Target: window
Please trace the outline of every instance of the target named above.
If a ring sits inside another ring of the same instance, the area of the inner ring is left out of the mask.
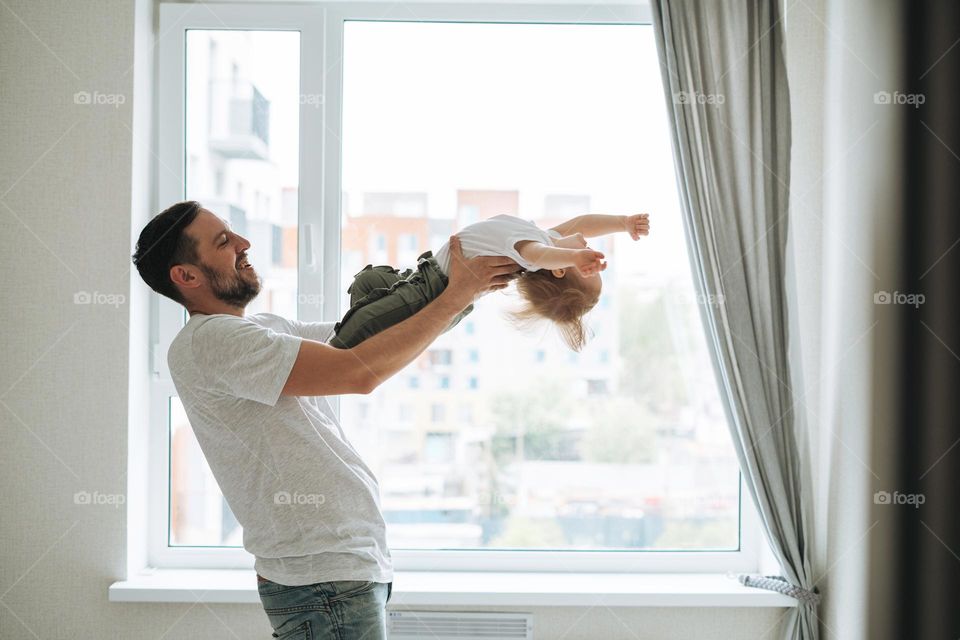
[[[159,192],[163,203],[194,196],[251,235],[251,257],[273,270],[248,312],[269,311],[309,321],[340,319],[351,277],[367,263],[412,267],[410,254],[436,248],[461,225],[509,212],[549,227],[579,213],[649,210],[657,215],[656,239],[603,238],[590,243],[610,258],[600,303],[586,319],[594,335],[581,355],[569,351],[549,327],[521,333],[504,321],[504,312],[518,301],[510,290],[486,296],[409,367],[368,396],[333,399],[352,442],[378,476],[397,568],[444,567],[454,569],[536,568],[678,570],[755,570],[753,528],[742,525],[739,474],[696,305],[677,197],[659,66],[645,7],[622,5],[618,25],[594,16],[585,5],[416,5],[417,21],[385,20],[382,9],[363,3],[328,4],[324,14],[303,5],[250,5],[219,6],[216,16],[191,11],[190,5],[162,4],[160,55],[160,149]],[[151,446],[170,455],[171,464],[150,480],[165,507],[151,517],[151,562],[156,566],[253,566],[239,547],[243,537],[194,443],[160,358],[155,358],[156,419],[168,427]],[[160,302],[158,354],[184,323],[182,307]],[[568,185],[560,194],[541,185]]]
[[[297,211],[284,220],[260,204],[264,199],[279,198],[283,190],[298,190],[298,155],[299,33],[292,31],[194,29],[185,33],[182,117],[185,143],[180,162],[172,161],[170,166],[183,166],[188,179],[179,192],[168,190],[165,200],[196,199],[223,218],[232,228],[250,241],[249,257],[263,278],[261,293],[247,309],[250,314],[265,311],[297,317]],[[169,457],[169,496],[167,513],[155,519],[158,528],[164,523],[166,547],[242,546],[242,531],[213,478],[169,379],[161,375],[155,397],[166,398]],[[175,307],[172,313],[161,313],[168,324],[164,331],[172,338],[186,320],[185,310]],[[234,185],[232,198],[223,193],[224,180]],[[253,194],[249,202],[244,200],[245,194]],[[284,244],[283,237],[295,240]]]
[[[452,349],[431,349],[429,352],[430,365],[448,365],[452,364],[453,358]]]
[[[431,464],[448,462],[452,462],[454,457],[454,433],[427,433],[424,444],[423,457],[425,462]]]
[[[605,395],[607,392],[607,381],[603,379],[587,379],[587,395]]]
[[[635,211],[638,205],[657,212],[657,238],[635,243],[624,234],[591,239],[591,245],[605,252],[612,266],[604,275],[604,302],[588,318],[593,338],[578,358],[550,331],[518,332],[501,315],[517,299],[508,293],[483,298],[460,324],[440,336],[414,368],[433,371],[442,390],[466,363],[454,359],[454,349],[466,339],[485,352],[484,367],[462,377],[457,397],[474,405],[474,417],[490,431],[477,444],[491,453],[469,465],[467,449],[454,451],[456,465],[444,478],[464,488],[456,497],[473,505],[476,537],[459,545],[468,548],[735,549],[739,547],[739,473],[728,437],[696,306],[675,306],[672,291],[693,289],[679,213],[661,82],[650,26],[429,23],[373,21],[348,22],[344,27],[343,190],[364,201],[369,193],[392,194],[430,192],[421,217],[402,218],[389,203],[344,222],[344,238],[356,237],[349,229],[373,223],[397,247],[421,224],[427,235],[446,234],[466,224],[508,211],[550,227],[577,213]],[[377,447],[373,438],[357,445],[373,457],[384,475],[383,508],[404,505],[406,526],[392,539],[399,548],[422,546],[408,494],[391,492],[418,477],[427,489],[427,472]],[[401,394],[405,401],[431,403],[430,426],[446,422],[445,407],[433,401],[435,389]],[[679,420],[696,434],[693,440],[662,434],[659,427]],[[387,407],[401,398],[386,385],[371,394]],[[538,186],[542,183],[577,184],[574,193],[559,194]],[[341,404],[346,422],[354,419],[356,399],[344,398]],[[420,504],[425,528],[433,507],[425,497]],[[595,114],[588,127],[569,127],[584,114]],[[490,485],[501,487],[500,502],[481,489]],[[464,437],[469,426],[458,420],[448,424]],[[565,145],[560,153],[552,141],[563,130]],[[396,101],[377,101],[387,86]],[[621,354],[622,365],[613,370],[613,352]],[[341,287],[347,286],[351,275],[341,271]],[[570,81],[581,88],[570,96]],[[483,43],[498,42],[495,52]]]
[[[405,251],[416,251],[418,247],[418,242],[416,234],[400,234],[398,240],[398,251],[402,252]]]
[[[275,224],[271,224],[272,238],[272,253],[271,257],[273,265],[277,266],[283,264],[283,228],[279,225]]]

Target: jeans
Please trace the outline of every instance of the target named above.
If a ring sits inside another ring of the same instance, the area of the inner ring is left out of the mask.
[[[448,278],[441,270],[432,252],[428,250],[419,256],[416,270],[408,269],[402,272],[393,267],[385,265],[375,266],[369,264],[356,274],[348,290],[351,307],[334,328],[335,336],[328,342],[331,346],[343,349],[352,348],[368,338],[414,315],[441,294],[447,286]],[[444,332],[449,331],[474,309],[472,303],[451,320]]]
[[[290,640],[386,640],[386,606],[392,591],[392,583],[383,583],[364,581],[333,581],[300,586],[286,586],[258,577],[258,588],[260,599],[274,631],[271,637]]]

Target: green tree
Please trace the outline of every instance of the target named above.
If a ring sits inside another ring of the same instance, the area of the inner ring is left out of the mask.
[[[559,548],[565,545],[566,541],[561,528],[555,520],[541,518],[535,519],[516,516],[512,516],[508,519],[503,533],[491,540],[490,547],[534,548]]]
[[[723,520],[694,521],[682,520],[669,520],[662,532],[652,544],[655,549],[726,549],[736,548],[738,544],[738,537],[737,524],[735,519]]]
[[[646,406],[668,409],[687,403],[687,390],[678,361],[684,354],[678,353],[675,338],[676,334],[687,335],[686,328],[678,332],[676,327],[672,328],[667,309],[668,302],[662,293],[650,301],[639,300],[636,295],[622,289],[618,295],[620,302],[620,338],[619,351],[623,362],[619,382],[621,391]]]
[[[572,459],[569,432],[570,417],[575,407],[570,395],[568,382],[560,378],[539,378],[526,387],[496,393],[491,400],[491,417],[496,429],[492,447],[494,458],[500,466],[512,460],[557,460]]]
[[[592,422],[581,444],[582,457],[587,461],[601,463],[648,463],[654,460],[656,418],[640,404],[631,398],[619,396],[610,398],[601,403],[590,413]]]

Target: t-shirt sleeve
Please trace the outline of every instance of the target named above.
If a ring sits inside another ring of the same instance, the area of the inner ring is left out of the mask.
[[[548,246],[553,246],[550,235],[546,232],[538,227],[531,221],[523,221],[526,223],[521,225],[513,224],[505,238],[506,245],[504,248],[505,254],[514,259],[523,268],[529,270],[537,270],[536,265],[526,260],[515,247],[516,243],[523,240],[528,240],[538,242]]]
[[[296,335],[308,339],[324,343],[328,343],[334,334],[334,328],[337,322],[304,322],[292,319],[287,319]]]
[[[241,318],[216,318],[207,321],[193,333],[192,348],[195,360],[203,376],[213,388],[224,388],[237,397],[256,401],[271,406],[276,404],[296,359],[302,341],[302,337],[276,331]]]

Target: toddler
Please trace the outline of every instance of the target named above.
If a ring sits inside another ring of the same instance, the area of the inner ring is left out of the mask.
[[[512,258],[523,269],[513,278],[525,306],[511,314],[515,323],[521,326],[546,319],[553,323],[568,347],[579,352],[587,340],[582,317],[597,304],[602,286],[600,274],[606,267],[604,254],[589,247],[585,239],[620,232],[628,233],[633,240],[649,233],[649,214],[638,214],[626,216],[589,214],[576,217],[544,231],[531,221],[510,215],[500,215],[466,226],[457,233],[464,257],[496,255]],[[348,291],[351,296],[351,307],[335,328],[335,335],[329,344],[339,348],[350,348],[378,332],[411,316],[439,295],[446,286],[450,263],[448,241],[434,254],[429,250],[419,256],[416,270],[408,269],[402,273],[393,267],[368,265],[356,275]],[[446,332],[474,309],[472,303],[453,319]]]

